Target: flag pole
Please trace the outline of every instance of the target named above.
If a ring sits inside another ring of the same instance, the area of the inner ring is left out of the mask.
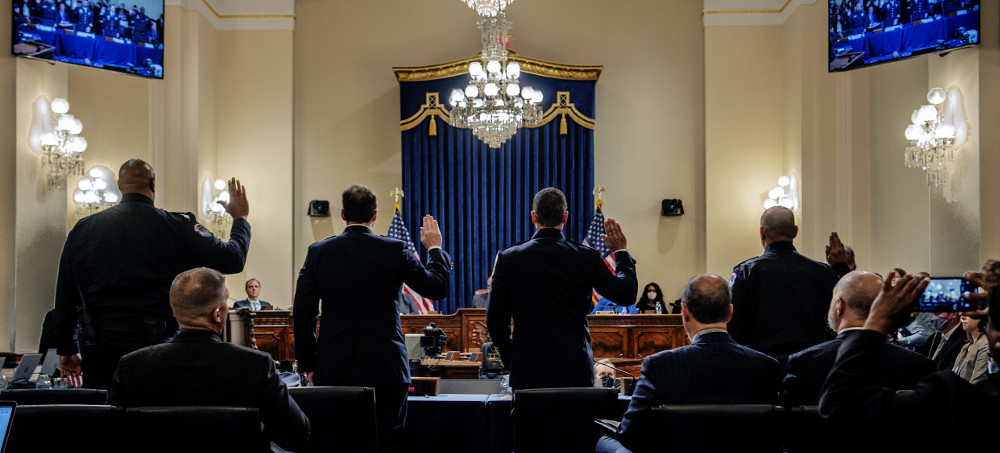
[[[603,204],[603,200],[602,198],[606,191],[605,187],[597,184],[593,190],[593,194],[596,198],[595,202],[597,209],[601,209]]]
[[[389,194],[394,197],[394,207],[396,212],[401,212],[401,200],[404,196],[404,192],[398,187],[395,187]]]

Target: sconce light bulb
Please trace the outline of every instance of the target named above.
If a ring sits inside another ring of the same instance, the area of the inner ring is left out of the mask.
[[[217,190],[222,190],[226,189],[227,185],[225,181],[221,179],[216,179],[214,183],[214,188]]]
[[[50,107],[53,112],[61,115],[67,113],[69,109],[69,104],[67,100],[63,98],[56,98],[51,102]]]
[[[790,178],[787,176],[781,176],[778,178],[778,182],[779,186],[783,187],[787,187],[790,183]]]

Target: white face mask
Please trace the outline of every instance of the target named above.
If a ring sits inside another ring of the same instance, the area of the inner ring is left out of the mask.
[[[651,291],[647,292],[647,298],[650,300],[655,300],[656,294],[656,292],[654,291]]]

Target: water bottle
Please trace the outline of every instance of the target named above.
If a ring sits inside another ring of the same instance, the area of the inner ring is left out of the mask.
[[[662,304],[659,300],[658,302],[657,300],[655,308],[656,314],[662,314]]]
[[[621,315],[627,315],[628,313],[627,309],[626,307],[622,307],[620,314]]]
[[[50,378],[47,374],[42,373],[38,375],[36,380],[35,387],[38,389],[52,389],[52,382]]]

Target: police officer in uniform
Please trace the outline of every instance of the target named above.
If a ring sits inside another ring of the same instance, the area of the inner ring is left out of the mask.
[[[762,255],[739,264],[734,269],[730,281],[732,292],[733,316],[727,327],[732,337],[736,342],[776,358],[783,366],[788,355],[828,340],[832,333],[827,326],[827,316],[833,288],[841,276],[849,272],[845,249],[836,232],[831,233],[826,252],[828,264],[815,261],[798,253],[792,242],[798,231],[791,209],[777,206],[765,210],[760,221],[761,242],[765,249]]]
[[[139,159],[131,159],[123,164],[119,172],[118,186],[123,196],[119,205],[79,220],[69,234],[61,256],[56,291],[55,318],[61,374],[74,386],[83,385],[87,387],[108,389],[120,356],[146,346],[161,343],[174,335],[178,327],[169,304],[169,288],[175,276],[181,272],[196,267],[209,267],[228,274],[242,272],[250,240],[250,227],[246,219],[249,211],[245,188],[234,178],[229,181],[230,201],[222,204],[233,219],[229,242],[223,242],[195,220],[194,215],[167,212],[154,206],[155,174],[151,166]],[[79,349],[72,334],[79,323],[80,329]]]

